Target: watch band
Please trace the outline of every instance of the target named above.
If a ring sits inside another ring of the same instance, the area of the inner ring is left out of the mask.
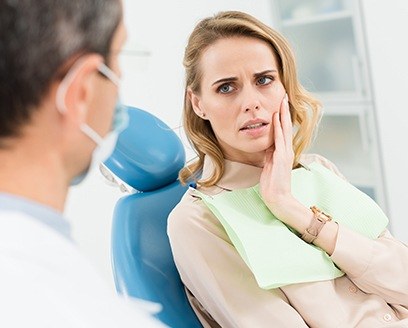
[[[327,222],[332,220],[331,216],[325,213],[321,210],[315,206],[311,206],[310,209],[312,210],[313,214],[313,218],[309,226],[304,232],[301,236],[301,237],[305,242],[309,243],[313,243],[313,242],[318,236],[323,227],[326,223]]]

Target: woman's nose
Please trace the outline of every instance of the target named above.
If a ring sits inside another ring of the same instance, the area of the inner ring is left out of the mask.
[[[244,112],[255,111],[259,110],[260,108],[259,93],[253,88],[246,88],[248,89],[243,89],[242,94],[242,109]]]
[[[246,107],[245,112],[248,112],[252,110],[259,110],[259,106],[258,105],[255,105],[251,106],[247,106],[247,109]]]

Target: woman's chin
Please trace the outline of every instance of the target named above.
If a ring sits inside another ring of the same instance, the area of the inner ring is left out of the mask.
[[[259,142],[255,142],[250,144],[247,146],[245,151],[249,153],[255,153],[253,154],[259,153],[263,153],[272,147],[272,143],[268,141],[263,141],[259,140]]]

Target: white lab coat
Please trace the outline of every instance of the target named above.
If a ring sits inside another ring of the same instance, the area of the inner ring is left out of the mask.
[[[68,328],[143,327],[165,327],[145,311],[131,302],[126,302],[114,294],[88,261],[82,255],[71,240],[51,227],[25,213],[17,211],[0,209],[0,327],[9,328],[15,327]]]

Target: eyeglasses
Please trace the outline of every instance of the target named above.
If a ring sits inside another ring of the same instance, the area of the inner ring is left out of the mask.
[[[119,87],[121,82],[120,78],[117,75],[117,74],[112,71],[106,64],[102,63],[98,68],[99,73],[103,76],[107,78],[112,81],[115,85]]]

